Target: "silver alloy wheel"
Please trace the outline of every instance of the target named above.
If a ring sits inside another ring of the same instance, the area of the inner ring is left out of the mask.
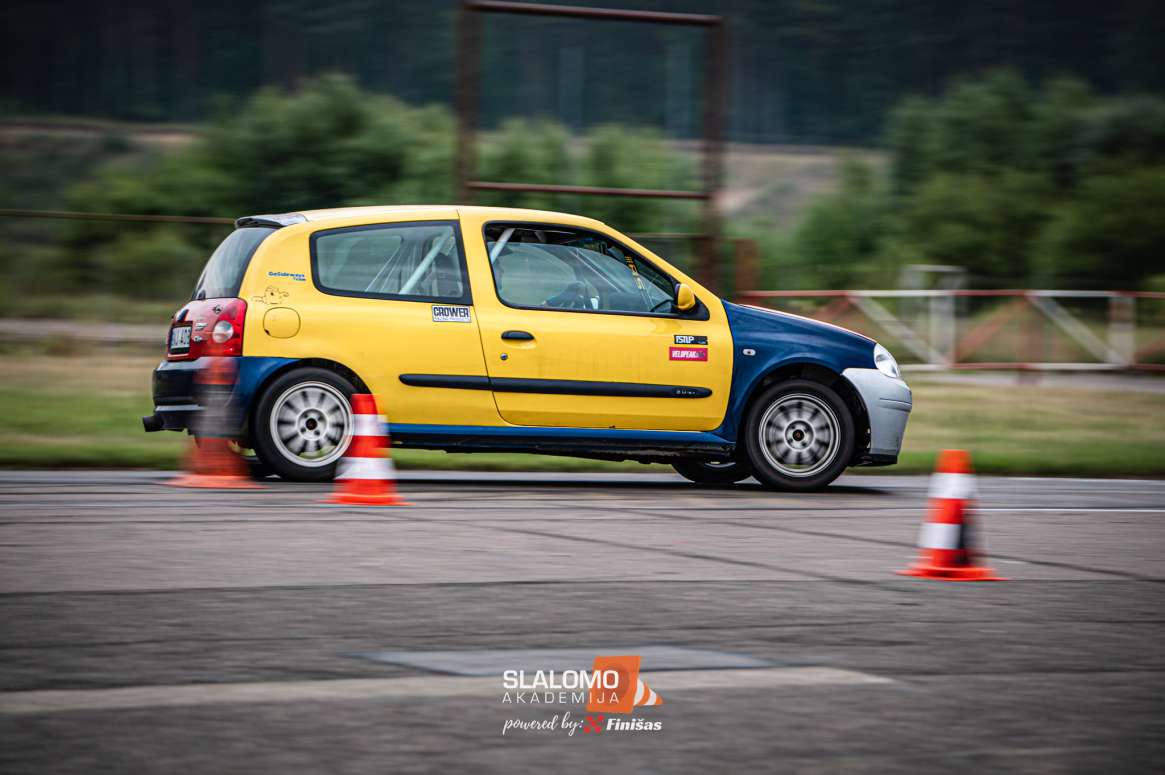
[[[322,467],[334,462],[344,453],[350,443],[352,431],[352,415],[349,401],[337,388],[322,382],[313,381],[296,384],[284,391],[274,403],[269,418],[271,438],[280,454],[297,465],[308,467]]]
[[[797,478],[811,477],[829,466],[837,456],[841,443],[840,423],[835,413],[825,401],[815,396],[803,393],[785,395],[770,405],[763,414],[757,427],[759,446],[767,462],[784,475]]]

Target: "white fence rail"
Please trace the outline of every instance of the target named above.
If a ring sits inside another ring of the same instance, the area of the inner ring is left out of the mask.
[[[737,298],[744,303],[794,311],[825,322],[842,323],[872,336],[892,339],[903,356],[905,369],[1114,370],[1165,371],[1165,293],[1076,290],[1012,290],[988,291],[959,289],[951,290],[744,291]],[[1156,312],[1160,326],[1138,325],[1140,312]],[[1066,359],[1051,357],[1057,349],[1078,357]],[[1004,357],[982,358],[985,350],[997,355],[1002,352]],[[980,307],[973,315],[969,310],[971,304]],[[1069,309],[1068,305],[1083,306],[1089,309]]]

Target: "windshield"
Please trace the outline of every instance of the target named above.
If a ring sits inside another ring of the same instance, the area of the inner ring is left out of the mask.
[[[209,259],[197,283],[191,298],[197,300],[213,298],[237,297],[248,264],[250,259],[262,241],[276,229],[265,227],[247,227],[238,229],[232,233],[222,242]]]

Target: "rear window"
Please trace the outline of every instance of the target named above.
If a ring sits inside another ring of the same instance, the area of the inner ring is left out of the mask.
[[[209,259],[195,287],[192,299],[223,298],[237,296],[249,261],[262,241],[273,232],[275,228],[259,227],[238,228],[222,242]]]

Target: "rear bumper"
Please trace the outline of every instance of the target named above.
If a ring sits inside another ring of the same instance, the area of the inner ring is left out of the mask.
[[[154,414],[141,418],[146,432],[165,430],[179,431],[189,429],[201,408],[195,399],[195,377],[207,364],[207,359],[200,358],[192,361],[162,361],[153,373],[152,392],[155,405]]]
[[[211,358],[204,357],[189,361],[162,361],[153,373],[153,397],[155,405],[153,414],[142,418],[144,430],[150,432],[164,430],[179,431],[191,429],[201,409],[195,388],[196,375],[210,364]],[[234,415],[246,419],[254,395],[269,376],[284,365],[291,363],[291,359],[241,356],[236,358],[237,378],[230,400],[231,405],[239,410]]]
[[[912,392],[903,380],[890,377],[875,369],[849,368],[842,375],[854,386],[861,398],[870,422],[870,448],[860,461],[867,465],[889,465],[897,462],[907,421],[912,408]]]

